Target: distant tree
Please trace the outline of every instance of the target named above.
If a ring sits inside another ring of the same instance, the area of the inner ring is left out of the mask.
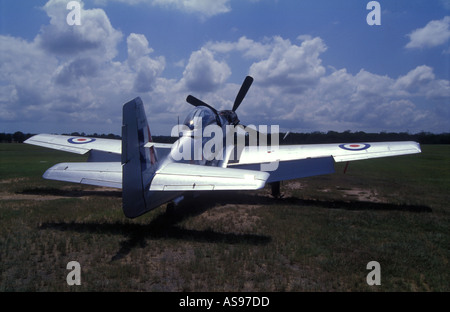
[[[13,141],[19,143],[23,143],[24,139],[25,141],[25,136],[22,132],[18,131],[19,132],[15,132],[12,136]]]
[[[0,133],[0,142],[3,143],[11,143],[12,137],[12,135],[8,133]]]
[[[361,131],[355,132],[348,130],[341,132],[331,131],[325,132],[316,131],[309,133],[297,133],[291,132],[284,138],[285,134],[280,132],[279,143],[283,145],[288,144],[308,144],[331,143],[371,142],[392,141],[415,141],[421,144],[450,144],[450,133],[445,133],[437,134],[423,131],[413,134],[406,132],[394,133],[385,131],[378,133],[366,133]],[[0,143],[8,143],[15,142],[22,143],[34,134],[25,134],[19,130],[13,134],[7,133],[0,133]],[[154,142],[167,143],[172,143],[176,141],[177,137],[161,136],[153,136]],[[100,138],[116,139],[120,140],[122,136],[109,133],[108,135],[95,133],[87,136]],[[76,137],[81,136],[86,136],[84,132],[73,132],[70,134],[64,134]],[[271,136],[267,137],[269,145]]]

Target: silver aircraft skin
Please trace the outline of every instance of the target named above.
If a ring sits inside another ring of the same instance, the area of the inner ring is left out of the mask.
[[[139,97],[123,105],[122,139],[118,140],[45,134],[38,134],[28,139],[24,143],[80,154],[89,153],[88,161],[81,163],[60,163],[50,168],[44,173],[43,178],[54,180],[117,188],[122,190],[123,211],[126,217],[135,218],[168,202],[176,202],[182,199],[185,193],[223,190],[254,190],[262,188],[268,183],[279,186],[280,181],[325,174],[334,173],[334,163],[373,158],[412,154],[422,152],[417,142],[390,142],[322,144],[267,146],[256,148],[252,146],[236,146],[235,141],[230,139],[240,124],[236,111],[247,93],[253,81],[253,77],[247,76],[244,81],[234,103],[232,110],[218,111],[211,106],[190,95],[185,99],[195,107],[178,130],[179,139],[173,144],[155,143],[152,139],[143,104]],[[203,131],[208,127],[214,129],[223,136],[222,140],[215,137],[215,142],[223,142],[211,148],[211,138],[202,137]],[[215,157],[205,157],[204,151],[207,146],[214,152]]]

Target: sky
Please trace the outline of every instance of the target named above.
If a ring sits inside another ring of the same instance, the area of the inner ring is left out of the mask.
[[[219,109],[231,109],[236,95],[246,75],[251,75],[255,81],[236,114],[244,125],[278,125],[282,132],[345,131],[431,133],[450,132],[450,0],[381,0],[374,3],[366,0],[317,0],[313,1],[279,0],[78,0],[80,10],[65,0],[0,0],[0,132],[49,133],[121,133],[123,103],[139,96],[143,100],[152,135],[170,135],[172,128],[187,115],[193,107],[185,101],[189,93]]]

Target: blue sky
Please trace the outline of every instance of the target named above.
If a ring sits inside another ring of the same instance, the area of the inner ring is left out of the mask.
[[[179,117],[181,121],[191,108],[185,101],[187,95],[192,94],[219,109],[230,109],[242,81],[249,73],[256,80],[237,113],[244,124],[265,125],[278,124],[282,131],[408,131],[449,132],[450,108],[450,0],[414,0],[378,1],[381,7],[381,25],[369,26],[365,20],[369,12],[366,0],[319,0],[313,1],[267,0],[109,0],[83,0],[80,14],[81,25],[67,25],[66,0],[32,0],[18,1],[0,0],[0,132],[65,133],[76,131],[90,133],[120,133],[122,104],[137,96],[142,97],[153,134],[168,135]]]

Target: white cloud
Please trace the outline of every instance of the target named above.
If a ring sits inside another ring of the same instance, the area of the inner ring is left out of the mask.
[[[324,131],[333,130],[342,131],[346,130],[379,131],[383,130],[396,131],[420,131],[424,129],[435,129],[429,131],[441,131],[448,115],[436,113],[432,105],[425,106],[419,105],[431,99],[440,97],[441,102],[450,100],[450,82],[446,80],[437,80],[430,68],[419,66],[405,75],[396,79],[386,76],[374,74],[362,69],[355,75],[348,73],[346,69],[341,69],[320,77],[313,87],[302,90],[297,90],[297,93],[285,93],[282,88],[270,86],[256,87],[241,108],[250,122],[255,122],[252,118],[255,114],[259,120],[269,120],[273,123],[281,124],[284,130],[299,131]],[[441,130],[434,128],[440,124]]]
[[[153,52],[153,51],[154,50],[149,47],[149,43],[147,39],[144,35],[140,34],[131,33],[127,38],[128,57],[129,61],[135,61],[142,57],[144,57]]]
[[[390,129],[396,131],[424,127],[425,122],[438,117],[431,112],[418,107],[415,103],[416,99],[426,98],[430,96],[430,92],[438,93],[445,97],[448,81],[436,80],[431,67],[419,66],[397,79],[384,75],[377,75],[362,69],[355,75],[348,73],[346,69],[334,70],[328,75],[322,63],[321,55],[327,48],[322,39],[308,36],[300,36],[302,43],[298,45],[280,37],[266,38],[260,43],[244,37],[234,42],[211,42],[205,45],[217,54],[241,53],[241,55],[254,61],[250,66],[250,73],[256,80],[246,99],[239,109],[238,114],[243,122],[249,124],[261,122],[280,124],[287,130],[299,131],[332,130],[363,130]],[[217,91],[226,90],[228,97],[238,89],[237,85],[228,84]],[[230,106],[231,101],[225,104],[210,96],[211,103],[220,103],[221,109]],[[248,53],[259,48],[260,54]]]
[[[369,131],[377,131],[389,129],[391,131],[419,131],[428,127],[427,122],[441,118],[435,115],[427,108],[420,108],[416,103],[429,96],[429,85],[437,82],[429,69],[420,66],[405,75],[396,79],[386,76],[378,75],[362,70],[355,75],[349,74],[344,68],[321,78],[319,84],[308,94],[307,103],[312,101],[313,105],[307,105],[305,109],[316,126],[322,129],[343,130],[347,129]]]
[[[408,35],[410,40],[406,46],[406,48],[429,48],[437,46],[444,44],[449,40],[450,36],[450,16],[446,16],[441,20],[434,20],[429,22],[425,27],[417,29],[412,32]]]
[[[149,54],[154,51],[149,47],[149,43],[144,35],[131,33],[127,38],[128,56],[128,63],[132,69],[134,69],[137,73],[134,84],[134,90],[138,92],[147,92],[152,90],[156,81],[156,78],[163,72],[165,65],[165,61],[164,57],[159,57],[156,59],[149,58]]]
[[[213,0],[215,1],[207,0],[113,0],[113,1],[125,3],[128,5],[148,4],[170,9],[174,9],[190,14],[198,14],[206,18],[225,13],[231,11],[231,8],[229,4],[230,0]],[[101,5],[105,5],[107,0],[95,0],[94,3]]]
[[[229,0],[216,0],[212,1],[208,0],[154,0],[151,2],[155,5],[166,7],[174,7],[177,9],[184,11],[188,13],[200,13],[206,17],[210,17],[219,14],[226,13],[230,11]]]
[[[103,10],[82,10],[82,26],[68,26],[65,20],[67,13],[65,6],[66,1],[51,0],[43,7],[51,19],[49,24],[42,27],[40,32],[33,41],[29,42],[19,38],[0,36],[0,82],[1,88],[0,105],[0,120],[5,122],[28,123],[28,127],[47,129],[42,131],[53,131],[54,127],[62,131],[87,131],[90,127],[96,131],[113,131],[120,134],[121,112],[121,105],[135,96],[148,92],[157,86],[158,79],[164,68],[165,62],[164,57],[150,57],[152,51],[145,36],[131,33],[127,40],[129,58],[121,63],[113,60],[122,37],[121,33],[113,28]],[[108,120],[113,125],[108,125],[104,120]],[[113,129],[104,130],[106,126]]]
[[[247,58],[253,58],[260,59],[268,56],[272,48],[271,44],[269,42],[263,43],[257,42],[253,40],[246,38],[244,35],[235,42],[227,42],[223,41],[219,42],[209,42],[204,46],[208,49],[214,52],[221,53],[228,53],[237,51],[243,53],[243,56]]]
[[[215,60],[212,52],[205,48],[202,48],[201,50],[193,52],[190,57],[189,61],[183,73],[183,80],[186,87],[190,90],[201,92],[208,92],[216,90],[219,86],[223,84],[232,72],[226,63]]]
[[[294,44],[289,40],[275,35],[275,37],[263,39],[263,42],[257,42],[242,36],[237,42],[209,42],[205,46],[212,51],[225,54],[236,52],[242,53],[245,58],[256,60],[250,67],[249,73],[256,78],[258,84],[268,86],[275,86],[284,90],[284,91],[297,93],[313,86],[326,72],[325,67],[322,66],[322,61],[319,57],[321,53],[325,52],[327,48],[322,39],[318,37],[314,38],[301,36],[304,41],[299,45]]]
[[[47,14],[50,18],[50,24],[42,27],[40,33],[34,40],[47,52],[61,56],[72,56],[81,53],[89,53],[90,57],[97,56],[104,58],[113,59],[117,54],[117,44],[122,40],[122,33],[113,28],[105,12],[100,9],[95,9],[85,10],[82,6],[80,14],[82,25],[75,25],[71,26],[67,24],[66,17],[69,12],[66,8],[67,1],[63,0],[50,0],[45,4],[44,9]]]
[[[250,74],[256,76],[262,85],[275,85],[291,92],[300,92],[311,87],[318,82],[318,79],[325,74],[325,69],[322,65],[319,55],[326,50],[326,46],[320,38],[316,38],[302,42],[300,46],[293,44],[288,40],[279,37],[275,37],[272,44],[270,55],[266,58],[253,64],[250,68]]]
[[[428,98],[443,98],[450,97],[450,81],[446,80],[437,80],[434,73],[432,68],[426,65],[422,65],[412,70],[405,75],[398,78],[394,86],[395,88],[409,92],[411,94],[424,96]]]
[[[409,72],[405,75],[398,78],[396,82],[396,88],[402,88],[406,90],[414,92],[416,90],[417,90],[426,83],[428,83],[434,80],[435,76],[433,72],[433,69],[426,65],[422,65]]]

